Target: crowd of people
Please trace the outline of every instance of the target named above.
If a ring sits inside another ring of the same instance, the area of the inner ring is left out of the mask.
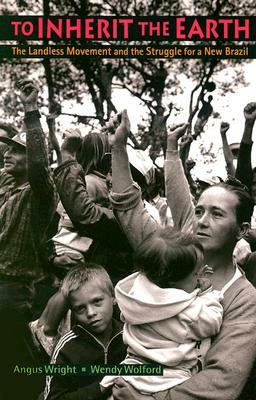
[[[0,173],[0,313],[2,325],[0,332],[1,359],[0,374],[1,378],[0,393],[4,399],[53,400],[95,400],[104,399],[127,400],[159,399],[180,400],[253,400],[256,396],[256,230],[255,219],[256,189],[256,172],[251,163],[252,137],[256,114],[256,103],[249,103],[244,109],[245,124],[236,167],[225,135],[230,125],[222,122],[220,131],[228,174],[226,182],[218,178],[193,180],[190,172],[194,164],[182,158],[182,148],[194,138],[186,138],[188,123],[172,129],[165,128],[161,146],[165,155],[164,175],[165,198],[159,188],[159,183],[153,162],[140,150],[132,149],[128,142],[130,123],[126,110],[113,119],[102,132],[92,132],[83,137],[78,129],[70,129],[64,132],[58,156],[58,165],[54,170],[49,164],[49,152],[40,121],[37,86],[31,79],[18,82],[21,102],[24,108],[24,131],[20,132],[4,123],[0,125],[0,159],[2,163]],[[40,374],[38,367],[44,364],[74,365],[121,364],[154,364],[163,366],[163,375],[144,375],[102,376],[95,374]],[[212,112],[210,95],[207,102],[202,98],[204,111],[198,114],[194,130],[196,138],[205,126]],[[32,374],[25,373],[28,366]]]

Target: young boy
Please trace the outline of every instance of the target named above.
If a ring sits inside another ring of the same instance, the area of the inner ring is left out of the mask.
[[[64,279],[61,290],[64,296],[68,299],[75,322],[74,328],[61,338],[56,347],[51,360],[51,364],[78,365],[93,364],[120,363],[126,354],[126,349],[122,340],[122,324],[113,319],[113,306],[115,302],[113,286],[109,276],[104,268],[95,264],[90,263],[85,266],[70,270]],[[44,394],[44,400],[55,400],[59,399],[64,400],[77,400],[84,399],[97,400],[105,398],[101,391],[99,383],[101,377],[93,375],[84,375],[74,374],[72,375],[59,375],[47,376]]]

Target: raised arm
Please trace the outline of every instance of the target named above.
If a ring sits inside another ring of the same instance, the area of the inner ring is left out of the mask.
[[[167,201],[172,213],[174,224],[175,226],[185,232],[192,232],[192,227],[194,215],[194,208],[189,187],[179,155],[178,150],[178,141],[185,133],[187,128],[187,124],[185,124],[168,133],[167,144],[167,150],[165,164],[165,180]]]
[[[251,190],[252,180],[253,172],[252,174],[251,155],[251,151],[253,142],[252,141],[252,134],[255,121],[256,117],[256,102],[248,103],[244,109],[245,123],[244,130],[240,146],[237,164],[236,177],[238,179],[243,183]]]
[[[24,80],[19,82],[20,94],[20,99],[23,104],[25,113],[26,139],[27,154],[28,176],[29,183],[32,190],[33,202],[33,210],[42,224],[42,228],[50,222],[56,207],[57,199],[55,187],[50,171],[48,163],[48,157],[44,135],[40,121],[40,114],[38,110],[37,100],[38,96],[38,89],[35,83],[29,80]]]
[[[112,155],[113,153],[112,165],[113,181],[112,183],[114,192],[123,192],[133,184],[133,181],[130,169],[127,151],[126,152],[126,148],[128,137],[130,130],[130,123],[128,115],[126,110],[124,110],[121,115],[121,121],[120,125],[116,129],[114,137],[112,141]]]
[[[226,133],[228,130],[230,126],[229,123],[223,122],[222,120],[220,127],[220,132],[222,140],[222,142],[223,152],[226,164],[226,167],[228,175],[233,176],[235,176],[235,168],[233,162],[233,155],[231,150],[227,141]]]
[[[113,188],[112,201],[114,210],[118,220],[130,243],[134,249],[149,235],[155,231],[158,227],[157,223],[153,220],[144,207],[141,197],[141,192],[138,185],[134,184],[132,179],[126,147],[128,137],[130,129],[130,122],[126,110],[122,112],[122,118],[121,123],[112,137],[112,182]]]

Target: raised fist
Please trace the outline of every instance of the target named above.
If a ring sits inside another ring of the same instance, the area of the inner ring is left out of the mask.
[[[256,102],[251,102],[246,105],[244,109],[244,115],[246,120],[252,122],[254,122],[256,118]]]
[[[20,98],[26,111],[30,111],[37,110],[37,106],[38,92],[39,91],[38,87],[34,81],[27,79],[23,79],[25,80],[20,80],[17,84],[17,86],[20,91]]]
[[[228,130],[230,127],[229,123],[225,122],[222,121],[221,123],[220,130],[221,134],[225,134]]]

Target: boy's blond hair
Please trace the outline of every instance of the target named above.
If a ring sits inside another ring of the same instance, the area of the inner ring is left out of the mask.
[[[80,266],[72,269],[68,272],[64,279],[61,287],[61,291],[64,296],[69,300],[71,292],[75,291],[80,288],[83,284],[97,280],[98,280],[102,289],[105,289],[108,294],[112,297],[114,297],[114,288],[110,278],[106,270],[101,266],[97,264],[91,263],[87,263],[83,266]]]

